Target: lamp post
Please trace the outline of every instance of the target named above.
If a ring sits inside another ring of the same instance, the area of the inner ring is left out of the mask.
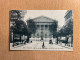
[[[43,43],[42,48],[46,47],[45,46],[43,41]]]

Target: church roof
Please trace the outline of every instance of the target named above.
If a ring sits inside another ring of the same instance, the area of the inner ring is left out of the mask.
[[[35,22],[52,22],[57,21],[53,19],[45,16],[40,16],[33,19]]]

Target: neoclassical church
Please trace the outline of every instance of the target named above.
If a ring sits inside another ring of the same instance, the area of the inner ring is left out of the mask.
[[[42,41],[44,38],[48,38],[52,37],[52,33],[49,29],[51,24],[55,22],[56,20],[50,18],[45,16],[41,16],[37,17],[33,19],[36,24],[37,28],[36,33],[34,35],[33,33],[31,37],[34,38],[41,38]]]

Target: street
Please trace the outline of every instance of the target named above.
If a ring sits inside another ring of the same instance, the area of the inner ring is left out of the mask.
[[[53,43],[54,44],[49,44],[49,42],[44,42],[44,48],[42,48],[43,42],[39,41],[35,42],[37,41],[33,41],[32,43],[26,43],[25,45],[23,44],[12,47],[12,43],[10,43],[10,50],[48,50],[61,51],[72,51],[73,49],[73,47],[65,46],[63,43],[62,45]]]

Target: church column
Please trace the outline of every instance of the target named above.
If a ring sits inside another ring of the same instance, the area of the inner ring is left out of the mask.
[[[45,37],[45,24],[44,26],[44,39]]]
[[[48,26],[48,32],[49,34],[49,24]],[[49,39],[49,35],[48,33],[47,36]]]
[[[44,42],[45,40],[45,24],[44,26]]]
[[[39,25],[40,27],[39,38],[41,38],[41,25]]]

